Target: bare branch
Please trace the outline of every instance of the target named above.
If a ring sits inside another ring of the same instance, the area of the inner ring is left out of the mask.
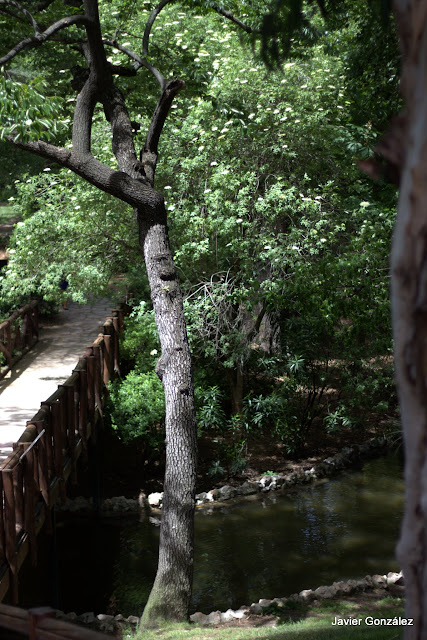
[[[154,22],[157,17],[163,8],[173,0],[162,0],[153,10],[146,24],[143,37],[142,48],[142,57],[145,58],[148,54],[148,48],[150,32]]]
[[[148,55],[149,41],[151,30],[155,20],[165,6],[174,0],[161,0],[161,2],[155,7],[150,15],[145,27],[142,45],[142,57],[140,58],[140,62],[153,73],[159,82],[163,91],[165,88],[163,76],[161,82],[159,78],[160,75],[157,69],[150,64],[146,59]],[[248,33],[252,33],[253,29],[234,16],[231,12],[227,11],[216,5],[212,5],[212,9],[229,20]]]
[[[85,50],[85,56],[91,70],[91,74],[97,83],[104,83],[109,79],[112,83],[111,74],[106,75],[108,64],[103,44],[99,15],[98,4],[98,0],[84,0],[85,15],[88,19],[86,26],[87,39],[88,41]]]
[[[97,84],[88,78],[77,97],[75,111],[73,121],[73,129],[72,136],[73,152],[80,154],[88,154],[91,150],[91,133],[93,114],[97,101]]]
[[[69,169],[99,189],[149,214],[164,202],[162,196],[150,186],[138,180],[132,178],[122,171],[116,171],[100,162],[89,153],[83,155],[75,153],[70,150],[41,141],[27,142],[16,141],[12,136],[8,136],[7,140],[19,148],[38,155]]]
[[[245,24],[239,19],[234,16],[231,12],[225,10],[220,6],[215,5],[211,5],[212,9],[216,12],[229,20],[235,24],[241,29],[248,33],[252,33],[255,31],[251,27]]]
[[[77,73],[75,77],[78,93],[73,123],[72,143],[74,154],[91,157],[91,133],[94,109],[102,94],[110,89],[113,85],[112,76],[109,69],[103,44],[99,20],[98,5],[96,0],[85,0],[84,4],[85,12],[85,22],[87,42],[83,44],[83,52],[88,64],[86,79],[84,73],[81,79],[84,84],[79,88]]]
[[[138,70],[133,67],[126,67],[122,65],[115,65],[110,63],[109,68],[112,74],[127,77],[132,77],[136,75],[137,71]]]
[[[23,22],[21,23],[27,24],[27,22],[23,16],[19,14],[19,12],[13,10],[8,8],[0,7],[0,15],[11,17],[18,21]]]
[[[0,59],[0,66],[1,66],[12,59],[22,51],[26,49],[37,47],[47,40],[51,39],[58,32],[75,24],[88,25],[89,21],[87,17],[83,15],[77,15],[73,16],[69,16],[61,19],[49,26],[46,30],[31,37],[26,38],[19,43],[10,51]]]
[[[145,66],[154,76],[160,85],[162,92],[164,92],[166,85],[165,78],[158,69],[147,60],[149,40],[151,29],[155,20],[161,11],[168,3],[172,2],[172,0],[161,0],[161,2],[155,7],[150,15],[146,24],[142,41],[142,56],[141,56],[121,45],[116,40],[117,31],[112,41],[103,41],[107,44],[116,48],[125,54],[136,63],[135,68],[138,69]]]
[[[147,68],[154,76],[158,82],[163,92],[165,85],[165,79],[159,70],[146,60],[131,50],[121,45],[115,40],[103,40],[104,44],[115,48],[123,53],[133,60],[135,64],[135,71],[142,67]]]
[[[173,100],[178,93],[180,91],[185,88],[185,81],[178,79],[174,79],[168,82],[160,98],[151,121],[149,130],[147,134],[146,142],[144,151],[146,151],[157,154],[159,140],[165,121],[170,109]]]
[[[107,120],[111,123],[112,137],[112,149],[121,170],[134,177],[138,177],[138,171],[135,172],[135,167],[137,160],[133,137],[133,128],[126,105],[124,97],[120,90],[114,84],[111,89],[102,96],[102,101]]]
[[[36,35],[40,33],[41,30],[38,24],[30,12],[18,2],[15,0],[0,0],[0,5],[4,5],[7,9],[11,6],[14,7],[26,17],[33,27]]]

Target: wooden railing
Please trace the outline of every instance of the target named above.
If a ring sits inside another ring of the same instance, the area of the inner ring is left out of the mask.
[[[96,441],[98,427],[102,422],[102,406],[106,383],[119,371],[119,335],[122,329],[125,310],[122,306],[104,323],[102,332],[78,362],[72,374],[48,399],[41,403],[41,408],[27,424],[25,431],[14,446],[14,450],[0,466],[0,602],[9,589],[12,603],[18,603],[18,572],[27,554],[30,553],[34,564],[37,557],[36,536],[47,518],[50,523],[50,512],[59,496],[64,498],[67,479],[71,476],[76,477],[76,463],[82,452],[86,450],[89,439]]]
[[[6,605],[0,604],[0,629],[6,629],[22,635],[32,640],[112,640],[110,636],[66,622],[54,618],[54,611],[48,608],[40,608],[25,610]]]
[[[4,377],[16,362],[37,342],[39,330],[38,323],[38,305],[37,301],[33,301],[18,310],[0,324],[0,351],[4,359],[4,364],[0,368],[0,378]]]

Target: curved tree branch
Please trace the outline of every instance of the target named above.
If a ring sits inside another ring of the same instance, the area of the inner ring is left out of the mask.
[[[123,47],[116,42],[115,38],[110,44],[127,55],[136,62],[137,69],[143,66],[149,70],[154,76],[160,85],[162,92],[164,91],[166,86],[165,79],[159,70],[146,59],[148,55],[149,37],[155,20],[163,8],[174,0],[161,0],[161,2],[155,7],[150,15],[146,24],[142,41],[142,57],[132,51]]]
[[[91,134],[93,115],[98,97],[97,85],[90,76],[77,96],[75,111],[73,120],[72,143],[74,152],[80,154],[87,154],[91,152]]]
[[[84,0],[85,15],[87,18],[86,30],[87,36],[87,44],[84,51],[92,75],[98,84],[103,83],[108,79],[112,83],[111,74],[106,73],[108,65],[104,48],[100,24],[98,5],[97,0]]]
[[[2,5],[6,6],[6,11],[11,6],[15,8],[26,17],[33,27],[35,34],[40,34],[41,30],[38,24],[30,12],[18,2],[15,0],[0,0],[0,6]],[[12,14],[16,17],[19,17],[15,14]]]
[[[0,58],[0,66],[11,60],[23,50],[39,46],[54,36],[57,32],[76,24],[84,25],[87,26],[90,21],[85,15],[77,15],[73,16],[69,16],[61,19],[51,25],[44,31],[21,41],[11,50],[7,54]]]
[[[221,15],[235,24],[241,29],[248,33],[254,33],[254,30],[249,26],[245,24],[239,19],[234,16],[231,12],[227,11],[220,6],[216,5],[211,5],[211,8],[220,15]]]
[[[134,67],[136,72],[139,68],[143,67],[147,68],[154,76],[158,82],[163,92],[165,85],[165,79],[161,72],[144,58],[143,58],[131,50],[121,45],[115,40],[103,40],[103,43],[107,45],[115,48],[123,53],[129,57],[135,63]]]
[[[144,151],[148,151],[157,155],[158,151],[158,144],[162,130],[173,100],[178,93],[180,91],[185,88],[185,81],[178,79],[174,79],[168,82],[159,100],[152,118],[146,140]]]
[[[123,95],[114,84],[111,89],[102,96],[102,101],[106,118],[111,123],[112,139],[112,149],[121,170],[136,178],[141,177],[138,173],[137,160],[133,137],[133,128]]]
[[[154,185],[154,178],[158,155],[158,144],[162,130],[173,100],[180,90],[185,89],[185,81],[178,79],[173,79],[167,83],[161,95],[151,120],[149,129],[147,133],[145,145],[140,154],[140,170],[148,181],[149,184]]]
[[[163,8],[168,4],[174,0],[161,0],[161,2],[155,7],[150,15],[145,27],[142,44],[142,57],[145,58],[148,54],[148,48],[150,32],[154,22],[157,17]]]
[[[71,170],[99,189],[129,204],[133,207],[148,212],[155,210],[163,201],[162,196],[147,184],[131,177],[122,171],[116,171],[100,162],[89,153],[82,154],[41,141],[27,142],[15,141],[13,136],[8,136],[7,140],[19,148],[38,155]]]
[[[109,63],[109,68],[112,74],[112,75],[116,75],[126,77],[132,77],[136,75],[137,71],[138,70],[133,67],[126,67],[122,65],[116,65]]]

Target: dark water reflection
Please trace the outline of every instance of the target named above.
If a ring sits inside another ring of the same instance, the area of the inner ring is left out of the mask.
[[[288,595],[302,589],[331,583],[336,580],[397,569],[394,550],[398,535],[403,505],[403,483],[400,465],[395,458],[367,463],[362,471],[320,485],[304,488],[290,494],[259,502],[237,506],[229,513],[216,513],[214,517],[202,516],[197,519],[197,552],[194,603],[196,609],[204,610],[209,603],[216,602],[219,609],[251,603],[261,597],[269,598]]]
[[[390,456],[384,459],[367,462],[361,472],[353,472],[329,482],[301,488],[283,496],[274,496],[216,509],[211,515],[202,510],[197,513],[193,610],[227,609],[256,601],[261,597],[285,596],[303,589],[331,583],[335,580],[386,572],[398,569],[394,556],[403,506],[403,484],[401,466],[396,457]],[[148,596],[156,569],[159,528],[147,520],[128,518],[117,520],[73,519],[58,528],[57,534],[60,581],[58,588],[60,599],[58,605],[65,610],[105,612],[109,602],[113,613],[134,614],[140,612]],[[32,604],[28,590],[26,603]]]

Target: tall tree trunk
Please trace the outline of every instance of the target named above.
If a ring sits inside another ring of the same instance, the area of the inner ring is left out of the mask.
[[[141,627],[157,626],[160,619],[180,621],[187,619],[192,591],[193,559],[193,531],[196,481],[197,449],[193,385],[191,374],[191,362],[184,315],[182,296],[168,240],[165,210],[164,205],[155,220],[148,220],[146,212],[138,214],[140,241],[144,254],[157,326],[161,344],[162,354],[155,369],[163,384],[166,404],[166,464],[158,565],[156,578],[141,620]]]
[[[401,169],[399,205],[393,243],[391,266],[392,286],[392,313],[395,348],[396,377],[401,408],[405,450],[405,473],[406,489],[404,518],[397,554],[406,579],[406,615],[414,620],[414,625],[405,628],[405,638],[421,640],[427,638],[427,21],[427,0],[395,0],[394,6],[403,54],[401,86],[406,105],[403,114],[386,139],[382,150],[390,162]]]
[[[140,241],[145,259],[162,353],[156,369],[164,388],[166,407],[166,467],[158,571],[142,620],[145,625],[154,625],[164,619],[178,620],[187,619],[192,588],[193,540],[197,452],[195,409],[190,357],[181,293],[168,240],[166,212],[163,199],[154,187],[159,141],[174,98],[185,86],[184,81],[174,78],[167,80],[149,54],[149,42],[153,25],[160,12],[172,1],[162,0],[152,9],[144,28],[141,55],[118,42],[119,28],[115,31],[114,40],[104,39],[99,16],[98,0],[82,0],[83,13],[79,15],[65,15],[48,26],[44,25],[45,14],[38,23],[37,18],[51,2],[34,3],[30,10],[14,0],[2,1],[5,16],[24,24],[29,20],[30,35],[17,42],[0,59],[2,67],[22,52],[57,38],[61,48],[68,44],[82,55],[83,66],[75,65],[71,68],[73,79],[71,86],[77,93],[73,123],[72,147],[61,147],[39,140],[24,141],[14,134],[5,137],[10,143],[69,169],[94,186],[132,206],[137,213]],[[125,98],[113,78],[135,76],[140,68],[146,68],[160,85],[160,95],[148,128],[144,146],[137,157],[134,142],[134,124],[130,119]],[[118,171],[101,162],[93,155],[91,142],[93,118],[97,104],[102,105],[106,119],[111,124],[111,145],[119,167]],[[105,46],[118,48],[132,62],[132,66],[111,64]],[[85,29],[87,38],[75,40],[75,32],[70,41],[60,33],[76,25]],[[251,29],[227,11],[215,6],[216,11],[250,34]]]

